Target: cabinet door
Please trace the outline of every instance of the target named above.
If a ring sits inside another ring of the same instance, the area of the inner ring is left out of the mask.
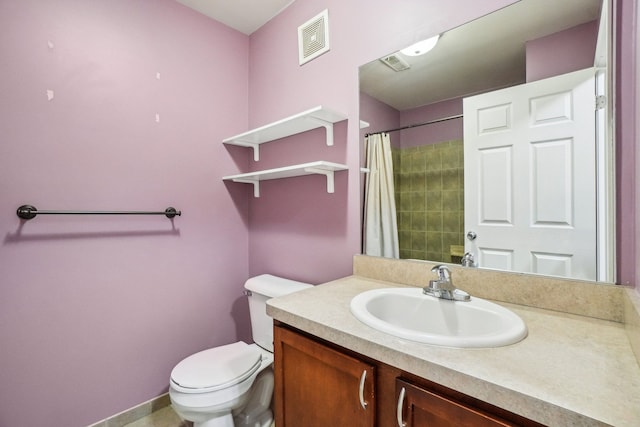
[[[480,411],[399,379],[396,379],[396,396],[398,396],[398,427],[482,427],[513,426],[517,425],[496,418]]]
[[[375,371],[373,366],[286,329],[276,326],[274,330],[275,415],[277,427],[335,427],[339,426],[368,427],[374,426],[375,418],[374,383]]]

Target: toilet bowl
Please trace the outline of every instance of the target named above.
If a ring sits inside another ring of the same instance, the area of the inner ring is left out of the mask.
[[[248,344],[242,341],[201,351],[186,358],[177,364],[171,372],[169,394],[174,409],[183,419],[194,422],[194,427],[270,427],[273,422],[273,415],[270,407],[273,393],[273,338],[272,319],[266,315],[266,302],[269,298],[286,294],[311,287],[311,285],[269,275],[262,275],[249,279],[244,285],[248,296],[254,344]]]
[[[234,426],[233,414],[244,408],[252,395],[268,394],[268,402],[257,408],[251,408],[257,419],[264,412],[269,411],[269,419],[264,426],[269,426],[271,420],[269,406],[273,389],[273,374],[271,370],[273,355],[254,344],[249,345],[243,341],[206,350],[187,357],[172,370],[169,394],[175,411],[183,417],[203,427]],[[255,379],[264,378],[257,384]],[[261,387],[251,387],[255,384]]]

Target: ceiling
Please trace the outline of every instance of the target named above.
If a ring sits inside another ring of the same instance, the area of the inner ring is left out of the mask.
[[[241,32],[249,35],[266,23],[295,1],[296,0],[175,0],[180,3]]]
[[[564,30],[580,24],[599,19],[602,0],[522,0],[514,4],[442,34],[436,47],[425,55],[412,57],[396,54],[411,65],[410,69],[397,72],[378,60],[360,67],[360,90],[400,111],[441,101],[484,92],[490,89],[502,88],[526,82],[525,42]]]

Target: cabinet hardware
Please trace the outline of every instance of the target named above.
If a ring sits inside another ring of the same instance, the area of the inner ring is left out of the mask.
[[[397,409],[396,413],[397,419],[398,427],[406,427],[406,422],[405,424],[402,418],[402,412],[404,403],[405,393],[405,388],[403,387],[400,392],[398,400]]]
[[[366,378],[367,372],[368,371],[364,370],[361,376],[359,387],[359,398],[362,408],[366,410],[367,403],[364,399],[364,389]]]

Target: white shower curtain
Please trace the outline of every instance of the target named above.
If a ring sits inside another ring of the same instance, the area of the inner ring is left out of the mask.
[[[399,258],[399,250],[393,172],[392,158],[389,135],[384,133],[368,135],[365,140],[366,166],[370,172],[366,175],[365,188],[364,231],[364,253],[368,255],[395,258]]]

